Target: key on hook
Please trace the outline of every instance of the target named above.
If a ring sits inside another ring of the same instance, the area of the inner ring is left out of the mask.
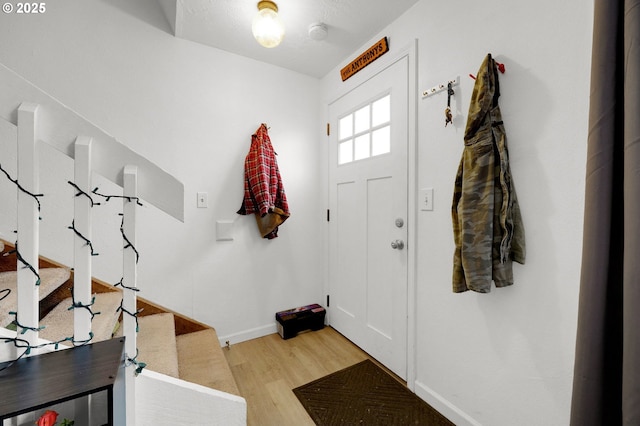
[[[447,106],[445,110],[445,128],[450,122],[451,124],[453,119],[450,106],[451,97],[454,95],[455,92],[452,88],[452,84],[453,83],[449,82],[447,88],[448,97],[447,102]]]

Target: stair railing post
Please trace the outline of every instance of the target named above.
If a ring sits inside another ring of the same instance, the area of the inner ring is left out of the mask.
[[[73,227],[75,231],[74,246],[74,262],[73,299],[77,306],[90,306],[92,299],[91,291],[92,263],[92,246],[86,241],[91,241],[92,235],[91,219],[92,201],[88,196],[77,195],[74,200],[74,212]],[[74,182],[77,187],[86,194],[91,194],[91,138],[81,136],[76,138],[74,162]],[[83,345],[91,340],[91,312],[87,309],[75,308],[74,312],[74,345]],[[91,413],[90,404],[91,396],[86,396],[75,401],[75,420],[80,424],[90,424]]]
[[[73,225],[77,233],[74,240],[74,263],[73,298],[76,303],[88,306],[91,302],[92,250],[90,245],[80,235],[90,241],[92,237],[91,204],[91,199],[85,196],[79,195],[74,198],[74,214]],[[76,186],[87,194],[91,194],[91,138],[85,137],[77,137],[75,144],[74,181]],[[74,309],[74,342],[85,342],[90,339],[91,325],[91,312],[87,309]]]
[[[39,288],[37,284],[39,249],[39,220],[40,214],[37,199],[18,189],[17,204],[17,240],[20,244],[15,246],[24,261],[30,265],[32,269],[28,268],[22,262],[18,261],[17,268],[17,314],[16,318],[19,324],[30,328],[26,330],[17,329],[19,337],[28,341],[30,345],[37,345],[38,341],[39,307]],[[18,109],[17,142],[17,180],[22,188],[29,191],[33,194],[37,194],[39,189],[39,177],[38,156],[36,148],[37,138],[36,134],[37,114],[38,104],[22,103]]]
[[[137,240],[136,235],[136,201],[138,192],[137,183],[137,166],[127,165],[124,169],[124,196],[131,199],[124,198],[122,231],[125,248],[123,252],[123,296],[123,309],[134,315],[137,308],[136,291],[127,288],[137,288],[137,254],[135,248]],[[126,368],[125,375],[126,401],[126,426],[135,426],[135,365]],[[125,351],[127,357],[135,359],[137,355],[137,318],[123,311],[123,334],[126,338]]]

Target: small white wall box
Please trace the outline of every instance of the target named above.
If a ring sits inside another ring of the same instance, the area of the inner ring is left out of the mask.
[[[234,221],[230,220],[216,220],[216,241],[233,241],[234,239],[232,235]]]
[[[324,328],[324,324],[326,312],[325,308],[317,304],[313,304],[276,313],[275,316],[277,323],[278,332],[283,339],[288,339],[296,336],[298,332],[309,330],[316,331]]]

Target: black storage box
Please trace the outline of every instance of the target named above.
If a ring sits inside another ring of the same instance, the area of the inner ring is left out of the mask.
[[[313,304],[289,310],[279,312],[275,314],[278,332],[283,339],[288,339],[296,336],[298,332],[309,330],[317,331],[323,328],[325,319],[326,311],[323,307],[317,304]]]

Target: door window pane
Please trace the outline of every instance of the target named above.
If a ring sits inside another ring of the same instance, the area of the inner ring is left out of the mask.
[[[353,161],[353,144],[352,140],[348,140],[339,144],[338,163],[343,164]]]
[[[355,133],[359,133],[368,130],[370,127],[370,105],[366,105],[366,106],[360,109],[355,112]]]
[[[353,134],[353,114],[349,114],[349,115],[339,120],[339,129],[338,136],[339,140],[343,140],[343,139],[351,137]]]
[[[390,152],[390,126],[386,126],[373,132],[372,137],[372,149],[371,156],[374,156],[384,154]]]
[[[370,137],[369,133],[363,135],[359,136],[355,139],[355,144],[354,148],[355,153],[354,156],[354,160],[358,160],[370,157]]]
[[[376,101],[372,105],[372,127],[380,125],[390,121],[390,95],[386,95],[386,96]]]

